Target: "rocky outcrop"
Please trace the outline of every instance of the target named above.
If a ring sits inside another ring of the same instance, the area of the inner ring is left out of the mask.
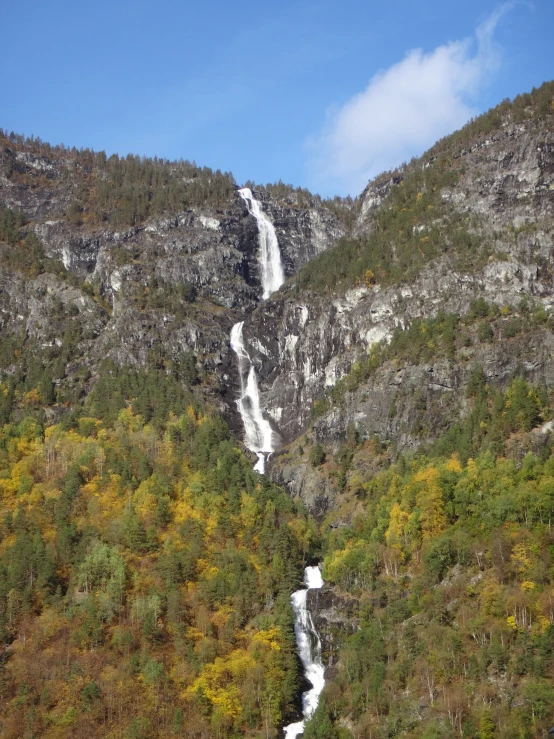
[[[456,273],[451,270],[448,258],[427,268],[415,283],[401,287],[387,288],[359,288],[349,291],[341,297],[336,296],[297,300],[290,289],[278,300],[271,301],[257,309],[246,324],[244,331],[257,367],[266,412],[272,417],[285,443],[295,439],[310,423],[312,403],[348,372],[360,353],[369,351],[374,343],[389,339],[396,327],[403,327],[415,318],[435,316],[440,309],[448,313],[466,314],[473,300],[480,296],[497,305],[518,305],[523,296],[528,296],[550,309],[554,304],[554,291],[550,275],[542,272],[539,265],[512,261],[493,261],[476,273]],[[543,233],[539,243],[543,244],[543,259],[551,260],[554,247],[551,237]],[[445,379],[443,385],[455,387],[450,379]],[[399,384],[397,374],[391,384]],[[379,414],[381,422],[388,416]]]
[[[495,343],[479,342],[475,330],[471,336],[472,345],[451,360],[444,359],[431,363],[416,364],[404,363],[399,367],[389,361],[356,390],[345,394],[343,402],[314,422],[314,439],[336,446],[345,438],[350,427],[355,428],[360,439],[367,439],[376,434],[382,442],[393,443],[399,451],[415,450],[419,446],[430,442],[457,420],[466,408],[465,391],[474,367],[482,367],[487,381],[499,387],[506,387],[514,376],[523,372],[529,381],[551,387],[554,383],[554,339],[550,330],[545,328]]]
[[[450,154],[455,161],[462,164],[460,180],[456,187],[444,190],[443,199],[455,203],[460,210],[483,215],[489,224],[497,227],[512,224],[516,227],[536,222],[542,218],[551,216],[554,167],[554,144],[552,131],[542,122],[531,121],[515,123],[508,117],[494,133],[480,137],[469,146],[455,148]],[[369,225],[370,214],[383,203],[392,186],[399,184],[410,167],[429,168],[436,162],[437,156],[425,156],[420,160],[394,172],[382,175],[368,185],[359,197],[357,229],[361,230]]]
[[[93,229],[84,224],[76,226],[66,215],[83,172],[73,160],[55,159],[18,151],[12,164],[19,177],[10,177],[0,169],[0,202],[26,215],[26,232],[35,231],[48,258],[64,265],[65,277],[44,276],[24,281],[12,270],[0,266],[0,279],[10,286],[0,297],[4,334],[17,334],[30,320],[33,335],[42,347],[62,339],[63,329],[52,315],[49,299],[41,303],[41,295],[59,295],[63,303],[69,290],[74,297],[74,310],[89,341],[86,346],[86,364],[92,368],[106,356],[122,364],[145,365],[152,348],[161,345],[167,357],[175,357],[184,351],[193,351],[199,367],[212,378],[205,389],[238,428],[234,415],[237,380],[229,345],[230,326],[255,308],[261,297],[258,233],[257,223],[236,191],[217,207],[207,206],[155,217],[135,226],[116,229],[107,224]],[[288,277],[292,275],[314,255],[329,247],[344,230],[338,218],[314,197],[302,204],[272,200],[265,192],[263,205],[277,225]],[[39,186],[29,188],[20,182],[28,174],[40,175]],[[102,320],[88,316],[93,307]],[[33,316],[38,310],[44,321],[34,321]]]
[[[368,351],[375,342],[388,339],[396,327],[402,327],[415,318],[433,316],[440,310],[464,314],[477,296],[499,305],[517,305],[524,295],[550,309],[554,303],[554,293],[551,266],[554,255],[554,243],[551,230],[551,211],[554,183],[554,141],[552,134],[540,128],[527,130],[523,124],[509,125],[496,137],[479,142],[469,150],[458,153],[464,160],[461,177],[455,186],[443,190],[441,195],[455,210],[479,217],[479,237],[488,242],[492,253],[487,263],[460,270],[447,255],[428,265],[414,282],[388,287],[358,287],[337,295],[298,295],[293,283],[284,287],[279,296],[256,309],[245,325],[244,332],[258,371],[265,409],[275,423],[284,443],[291,441],[308,426],[313,401],[346,374],[359,354]],[[386,426],[386,415],[376,399],[373,412],[370,401],[361,407],[358,414],[378,416]],[[378,195],[369,187],[364,196],[368,213]],[[380,185],[384,194],[395,182],[390,179]]]
[[[326,674],[328,679],[337,660],[339,645],[346,635],[357,630],[358,624],[359,601],[350,595],[338,593],[334,588],[324,587],[320,589],[313,589],[308,591],[306,605],[312,616],[314,625],[320,636],[322,648],[323,663],[327,666]]]
[[[312,466],[307,459],[300,459],[298,454],[289,456],[286,452],[276,456],[273,461],[272,470],[272,477],[276,482],[285,486],[293,497],[298,497],[308,508],[315,518],[320,519],[327,513],[338,493],[335,485],[322,471]]]
[[[368,219],[372,212],[379,208],[385,200],[393,186],[399,185],[403,178],[403,172],[399,170],[394,173],[390,173],[382,175],[375,180],[370,181],[359,197],[359,209],[357,219],[357,231],[362,232],[367,229]]]

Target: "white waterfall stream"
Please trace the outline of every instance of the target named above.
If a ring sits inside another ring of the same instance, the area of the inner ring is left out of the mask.
[[[255,200],[250,188],[242,188],[238,192],[246,203],[250,212],[256,219],[258,227],[258,235],[260,248],[258,257],[261,267],[261,279],[263,291],[263,299],[266,299],[284,283],[285,277],[277,237],[274,226],[262,210],[259,202]]]
[[[238,407],[245,429],[245,445],[259,457],[254,469],[263,474],[265,467],[266,454],[270,454],[274,449],[274,433],[268,420],[264,418],[261,410],[259,392],[255,370],[245,346],[242,334],[243,322],[239,322],[232,327],[230,340],[231,346],[238,358],[241,393],[237,403]]]
[[[305,568],[304,581],[307,587],[292,593],[291,601],[295,615],[295,634],[300,658],[304,668],[305,675],[312,687],[302,695],[303,720],[290,724],[284,728],[285,739],[294,739],[303,733],[306,721],[312,716],[317,707],[320,695],[325,684],[321,644],[320,638],[306,604],[308,589],[320,589],[323,585],[321,573],[318,566]]]
[[[259,457],[254,469],[261,473],[265,472],[265,460],[275,449],[275,436],[268,421],[263,415],[260,403],[260,397],[255,369],[246,348],[243,338],[243,321],[233,325],[230,338],[231,346],[238,358],[241,393],[237,403],[245,430],[245,445]],[[263,212],[259,202],[255,200],[249,187],[238,191],[248,207],[250,213],[255,217],[257,222],[260,248],[258,257],[261,267],[263,299],[266,299],[283,284],[285,277],[276,233],[272,223]]]
[[[291,599],[295,615],[295,635],[300,658],[304,668],[305,675],[312,687],[302,695],[303,720],[284,727],[285,739],[293,739],[302,734],[306,720],[310,718],[318,705],[319,697],[325,684],[321,652],[321,642],[306,604],[308,589],[322,588],[323,582],[319,567],[306,567],[304,575],[306,587],[293,593]],[[275,450],[275,435],[268,420],[263,416],[255,368],[248,353],[243,337],[243,322],[239,322],[232,327],[230,339],[231,347],[237,356],[240,381],[240,396],[237,403],[245,431],[245,445],[258,456],[254,469],[263,474],[267,457]],[[259,258],[261,269],[263,296],[264,301],[283,284],[285,277],[276,233],[272,223],[262,211],[259,202],[255,200],[250,189],[244,188],[238,191],[247,204],[250,212],[257,220],[259,239]]]

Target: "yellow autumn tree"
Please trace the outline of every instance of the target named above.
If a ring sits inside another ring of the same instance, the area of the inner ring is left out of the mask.
[[[446,517],[444,511],[444,505],[441,488],[439,482],[439,472],[435,467],[429,466],[418,472],[415,477],[415,482],[422,485],[416,497],[416,504],[420,512],[419,521],[423,540],[435,537],[446,528]]]
[[[390,514],[389,526],[385,534],[385,538],[388,546],[398,550],[404,556],[403,549],[405,545],[406,532],[406,528],[409,518],[409,514],[402,509],[398,503],[395,503],[392,508]]]
[[[223,715],[233,719],[237,718],[242,714],[241,693],[238,685],[246,675],[249,670],[255,667],[255,660],[244,649],[236,649],[224,658],[218,657],[212,662],[204,666],[199,677],[192,684],[185,693],[185,697],[191,698],[199,693],[203,693],[213,706],[218,709]]]

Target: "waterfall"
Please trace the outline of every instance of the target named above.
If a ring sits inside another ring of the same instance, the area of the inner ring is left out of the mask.
[[[272,292],[278,290],[285,280],[284,272],[277,238],[274,226],[261,209],[260,203],[254,199],[252,192],[249,188],[242,188],[238,192],[246,203],[251,214],[255,217],[258,227],[259,253],[258,257],[261,267],[261,279],[263,290],[263,299],[268,299]]]
[[[306,567],[304,574],[305,587],[292,594],[291,601],[295,615],[295,635],[300,658],[304,668],[305,675],[312,687],[302,695],[303,720],[284,727],[285,739],[294,739],[302,733],[307,719],[311,717],[317,707],[320,695],[325,684],[321,650],[321,642],[306,604],[308,590],[323,587],[323,581],[318,567]],[[231,349],[237,354],[240,383],[240,395],[237,404],[245,430],[245,445],[258,456],[254,469],[264,474],[266,457],[274,451],[275,435],[268,420],[263,416],[255,369],[243,339],[243,320],[232,327],[230,338]],[[264,301],[283,284],[285,277],[276,233],[273,225],[261,209],[259,202],[255,200],[250,189],[244,188],[238,191],[248,207],[250,213],[256,218],[259,238],[259,260],[261,267],[263,297]]]
[[[232,327],[230,340],[231,346],[238,358],[241,393],[237,403],[245,430],[245,445],[259,457],[254,469],[263,474],[265,467],[265,455],[274,451],[274,435],[269,422],[264,418],[261,410],[258,386],[255,370],[244,344],[242,333],[244,322],[239,322]]]
[[[269,456],[275,449],[275,435],[268,420],[264,418],[261,408],[259,390],[254,366],[246,349],[242,335],[244,322],[239,322],[232,327],[230,344],[238,359],[240,383],[240,396],[237,403],[245,431],[245,445],[259,457],[254,469],[263,474],[265,470],[266,455]],[[248,207],[250,213],[255,217],[257,222],[260,248],[258,257],[261,267],[263,299],[266,299],[283,284],[285,277],[276,233],[272,223],[262,211],[259,202],[255,200],[249,187],[238,191]]]
[[[312,617],[306,606],[308,589],[320,589],[324,585],[319,567],[315,566],[305,568],[304,581],[307,587],[292,593],[291,601],[295,615],[295,634],[300,658],[304,668],[304,674],[313,687],[302,695],[303,720],[290,724],[284,728],[285,739],[294,739],[303,733],[306,721],[312,716],[317,707],[320,695],[325,685],[324,672],[322,657],[321,641],[313,623]]]

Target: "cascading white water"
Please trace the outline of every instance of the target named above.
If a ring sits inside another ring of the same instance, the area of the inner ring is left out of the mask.
[[[263,416],[260,405],[259,393],[255,371],[243,341],[242,331],[244,322],[239,322],[233,326],[230,339],[231,346],[238,358],[241,393],[237,403],[245,430],[245,443],[248,449],[256,453],[259,459],[254,468],[263,475],[265,467],[265,455],[274,451],[274,434],[269,423]]]
[[[263,300],[267,299],[274,291],[278,290],[285,280],[284,272],[277,237],[274,226],[261,209],[260,203],[254,199],[252,192],[249,188],[242,188],[238,192],[246,203],[251,214],[255,217],[258,227],[259,244],[260,248],[258,258],[261,266],[263,294]]]
[[[294,739],[303,732],[306,720],[313,715],[325,684],[321,652],[321,642],[306,604],[308,590],[323,587],[323,581],[318,567],[307,567],[303,576],[306,587],[292,594],[291,600],[295,615],[295,632],[297,645],[306,677],[313,687],[302,695],[303,720],[289,725],[284,730],[286,739]],[[274,451],[275,435],[268,420],[264,418],[261,408],[259,392],[255,369],[245,345],[243,337],[243,321],[232,326],[230,344],[238,359],[241,392],[237,403],[245,430],[245,443],[248,449],[256,453],[259,458],[254,469],[264,474],[266,457]],[[259,257],[261,269],[263,296],[264,301],[283,284],[285,277],[276,233],[272,223],[262,211],[260,205],[254,198],[250,189],[244,188],[237,191],[247,204],[249,211],[257,220],[260,246]]]
[[[319,566],[305,568],[304,579],[307,588],[292,593],[291,601],[295,615],[295,634],[300,658],[304,667],[305,676],[313,687],[302,695],[303,720],[290,724],[284,728],[285,739],[293,739],[302,734],[307,720],[312,716],[316,709],[325,684],[321,645],[320,638],[306,605],[308,589],[319,589],[324,585]]]
[[[275,435],[268,420],[264,418],[261,408],[259,390],[254,366],[246,349],[243,338],[243,322],[239,322],[232,327],[230,339],[231,346],[238,358],[241,393],[237,403],[245,430],[245,445],[259,457],[254,469],[264,474],[266,457],[275,450]],[[283,284],[285,277],[277,237],[273,225],[261,209],[259,202],[255,200],[249,187],[238,191],[248,207],[250,213],[256,218],[259,236],[259,259],[261,268],[263,299],[266,299]]]

